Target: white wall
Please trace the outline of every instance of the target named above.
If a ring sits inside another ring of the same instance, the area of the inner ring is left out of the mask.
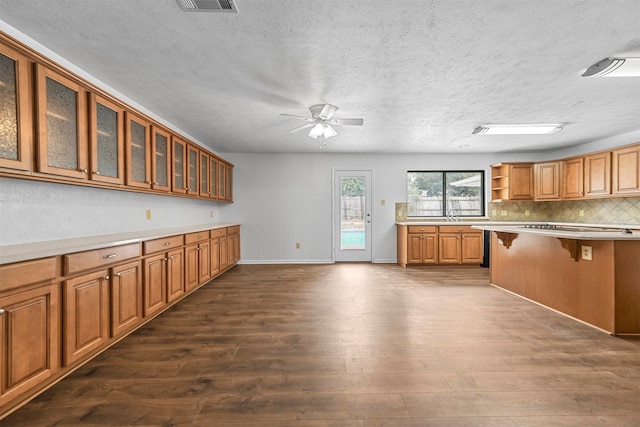
[[[540,159],[541,154],[477,155],[402,155],[374,154],[364,155],[300,154],[251,154],[229,153],[222,155],[234,164],[234,204],[220,207],[221,221],[241,221],[242,263],[323,263],[332,261],[332,168],[343,169],[373,169],[373,236],[372,255],[374,262],[396,262],[395,202],[406,202],[406,170],[453,170],[457,169],[484,170],[487,182],[490,178],[489,165],[500,161],[528,161]],[[296,241],[301,243],[301,249],[294,248]],[[385,199],[387,205],[381,206],[381,199]]]
[[[129,192],[8,178],[0,178],[0,245],[8,245],[80,237],[102,235],[139,230],[147,230],[186,225],[197,225],[219,221],[219,202]],[[151,209],[151,220],[146,220],[146,209]]]

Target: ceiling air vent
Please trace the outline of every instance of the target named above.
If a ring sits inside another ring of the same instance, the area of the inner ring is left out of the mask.
[[[232,0],[176,0],[183,11],[190,12],[205,12],[228,13],[238,13],[236,6]]]

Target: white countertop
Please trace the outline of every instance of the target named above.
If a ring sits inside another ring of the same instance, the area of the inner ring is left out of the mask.
[[[533,234],[550,237],[574,239],[579,240],[640,240],[640,225],[621,225],[587,224],[565,223],[544,223],[560,227],[560,229],[545,229],[525,228],[524,225],[529,223],[520,223],[517,225],[506,225],[497,223],[485,224],[475,224],[473,228],[500,232]],[[621,231],[624,229],[632,230],[632,234],[626,234]],[[610,228],[614,230],[602,230]],[[569,231],[567,228],[573,228]]]
[[[96,236],[47,241],[13,245],[0,246],[0,265],[12,263],[26,260],[43,258],[71,253],[135,243],[182,234],[239,225],[239,223],[212,223],[207,224],[138,231]]]

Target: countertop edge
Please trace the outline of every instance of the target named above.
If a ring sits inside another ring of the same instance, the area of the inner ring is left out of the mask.
[[[133,243],[140,243],[145,241],[177,235],[241,225],[242,224],[235,222],[215,223],[147,230],[65,239],[0,246],[0,265],[55,256],[84,251],[111,247]]]
[[[640,240],[640,226],[635,226],[635,230],[630,234],[624,234],[620,231],[600,231],[596,232],[580,231],[567,231],[523,228],[523,226],[502,226],[490,224],[491,225],[474,225],[473,228],[484,230],[503,232],[518,234],[522,233],[550,237],[580,240]],[[609,227],[600,225],[601,228],[619,228],[617,227]],[[629,228],[634,229],[634,225],[629,227],[618,227],[621,228]],[[579,227],[586,227],[580,224]],[[566,223],[562,225],[569,226]],[[571,225],[576,226],[576,224]]]

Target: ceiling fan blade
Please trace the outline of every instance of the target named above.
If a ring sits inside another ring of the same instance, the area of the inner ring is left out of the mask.
[[[339,107],[329,104],[325,104],[319,114],[319,118],[326,120],[332,117],[335,112],[338,111]]]
[[[301,126],[300,126],[288,131],[290,133],[296,132],[301,130],[307,128],[314,126],[314,123],[307,123],[309,124],[305,124]]]
[[[301,120],[307,121],[311,122],[316,120],[312,118],[311,118],[294,115],[281,113],[280,116],[284,116],[294,118]]]
[[[340,118],[338,119],[333,119],[327,120],[327,124],[328,123],[335,125],[363,125],[364,121],[362,118]]]

